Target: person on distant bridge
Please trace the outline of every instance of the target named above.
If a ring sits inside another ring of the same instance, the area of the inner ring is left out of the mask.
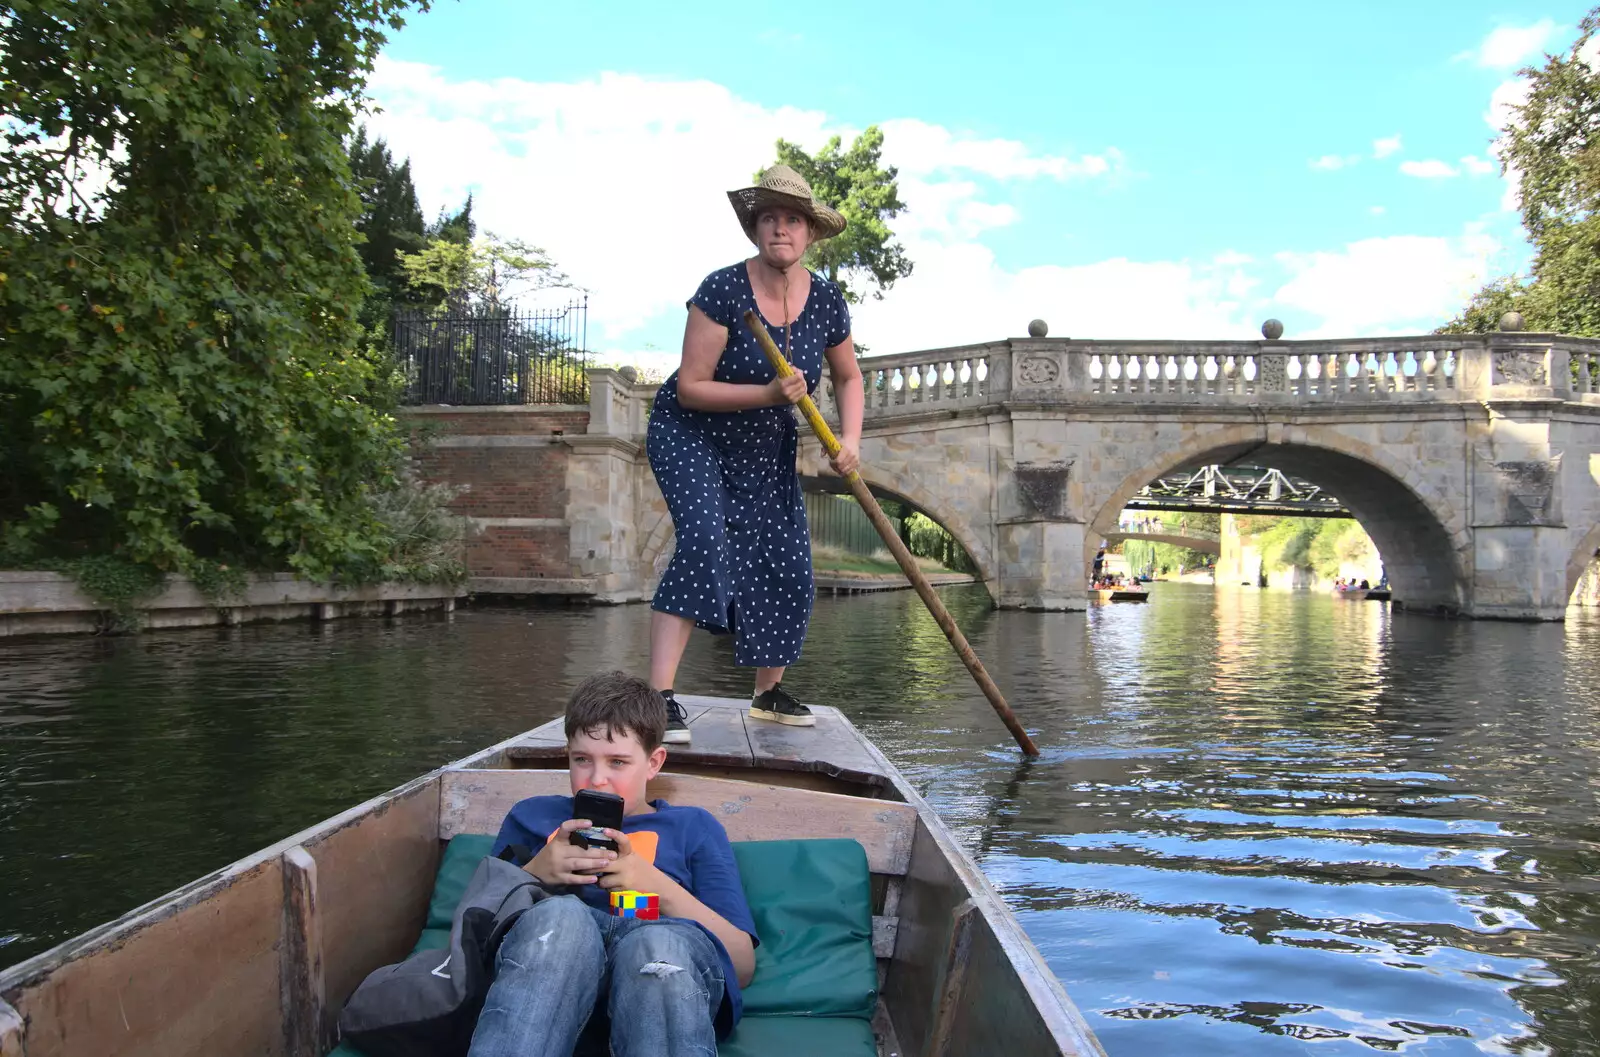
[[[734,663],[757,668],[750,716],[797,726],[815,725],[813,714],[780,685],[785,671],[800,655],[814,598],[809,532],[797,466],[798,429],[791,406],[817,387],[826,358],[841,417],[841,450],[831,463],[842,476],[858,468],[864,396],[852,338],[849,309],[840,286],[806,269],[801,261],[810,245],[843,232],[846,218],[813,198],[810,186],[793,169],[780,164],[764,172],[756,185],[728,193],[739,223],[757,251],[753,257],[708,275],[689,302],[681,365],[657,390],[647,433],[647,455],[674,523],[677,548],[652,600],[651,681],[668,705],[667,743],[690,742],[686,713],[673,694],[676,672],[694,626],[734,636]],[[779,380],[741,316],[754,308],[798,372]]]

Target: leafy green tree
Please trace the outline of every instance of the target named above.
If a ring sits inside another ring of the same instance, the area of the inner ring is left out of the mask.
[[[1476,293],[1462,313],[1440,329],[1448,333],[1496,330],[1501,313],[1514,309],[1522,313],[1529,328],[1583,335],[1600,335],[1600,115],[1600,73],[1581,53],[1600,30],[1599,6],[1581,21],[1579,35],[1565,54],[1547,55],[1544,66],[1524,69],[1530,88],[1526,101],[1514,108],[1499,145],[1504,170],[1519,173],[1519,200],[1523,224],[1536,250],[1529,276],[1497,279]]]
[[[519,240],[501,238],[492,234],[460,241],[455,236],[461,229],[446,226],[419,251],[399,254],[400,266],[411,294],[441,309],[458,312],[476,309],[505,307],[518,297],[541,289],[571,285],[544,250]],[[462,215],[470,217],[470,198]]]
[[[0,154],[0,427],[0,548],[12,561],[106,552],[162,570],[189,570],[219,559],[249,567],[292,568],[317,579],[361,579],[382,576],[398,545],[377,507],[382,491],[396,487],[403,446],[393,420],[359,400],[376,367],[358,351],[356,314],[365,292],[355,223],[362,210],[345,147],[363,84],[386,31],[401,25],[405,0],[98,0],[10,0],[0,18],[0,94],[6,150]]]
[[[806,266],[840,285],[849,303],[859,303],[866,288],[878,299],[899,279],[911,275],[913,266],[887,223],[906,209],[898,196],[897,168],[880,164],[883,134],[877,126],[870,126],[845,150],[840,137],[835,136],[813,157],[797,145],[781,139],[776,142],[777,163],[789,165],[808,181],[816,198],[839,211],[848,220],[848,227],[840,236],[818,243],[807,252]]]

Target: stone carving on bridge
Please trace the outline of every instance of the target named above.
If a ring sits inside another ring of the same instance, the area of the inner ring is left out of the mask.
[[[1283,392],[1287,390],[1287,375],[1286,356],[1282,354],[1265,354],[1257,356],[1257,390],[1265,392]]]
[[[1497,375],[1496,384],[1543,386],[1547,384],[1545,360],[1543,354],[1518,352],[1510,353],[1502,352],[1495,355],[1494,361]]]
[[[1055,383],[1060,373],[1060,367],[1054,358],[1040,356],[1024,356],[1017,367],[1017,378],[1023,383],[1042,386]]]
[[[1505,523],[1512,525],[1551,525],[1554,488],[1560,462],[1558,458],[1549,462],[1535,461],[1499,462],[1494,464],[1505,493]]]
[[[1015,466],[1014,473],[1025,516],[1038,519],[1063,520],[1067,517],[1067,489],[1072,460],[1062,462],[1040,463],[1020,463]]]

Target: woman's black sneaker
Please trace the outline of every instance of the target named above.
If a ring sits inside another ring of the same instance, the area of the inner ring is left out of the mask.
[[[688,744],[691,740],[691,733],[687,723],[686,711],[681,704],[677,702],[673,690],[669,689],[661,692],[667,707],[668,718],[663,742],[673,744]]]
[[[799,726],[815,726],[815,718],[809,708],[783,690],[780,683],[754,697],[749,712],[750,717]]]

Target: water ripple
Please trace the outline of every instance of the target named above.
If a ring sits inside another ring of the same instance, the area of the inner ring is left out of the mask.
[[[980,588],[941,593],[1043,751],[1024,762],[913,594],[818,600],[806,655],[787,682],[802,698],[843,705],[925,794],[992,878],[1114,1057],[1327,1053],[1600,1055],[1593,981],[1600,978],[1600,679],[1600,613],[1575,613],[1565,627],[1436,621],[1305,595],[1158,584],[1150,605],[1100,607],[1087,615],[994,612]],[[649,615],[641,606],[598,609],[468,610],[455,616],[152,634],[131,639],[0,642],[0,864],[9,882],[0,909],[0,963],[17,960],[444,761],[556,715],[569,688],[599,667],[643,668]],[[750,688],[726,641],[697,636],[681,671],[684,689],[738,696]]]

